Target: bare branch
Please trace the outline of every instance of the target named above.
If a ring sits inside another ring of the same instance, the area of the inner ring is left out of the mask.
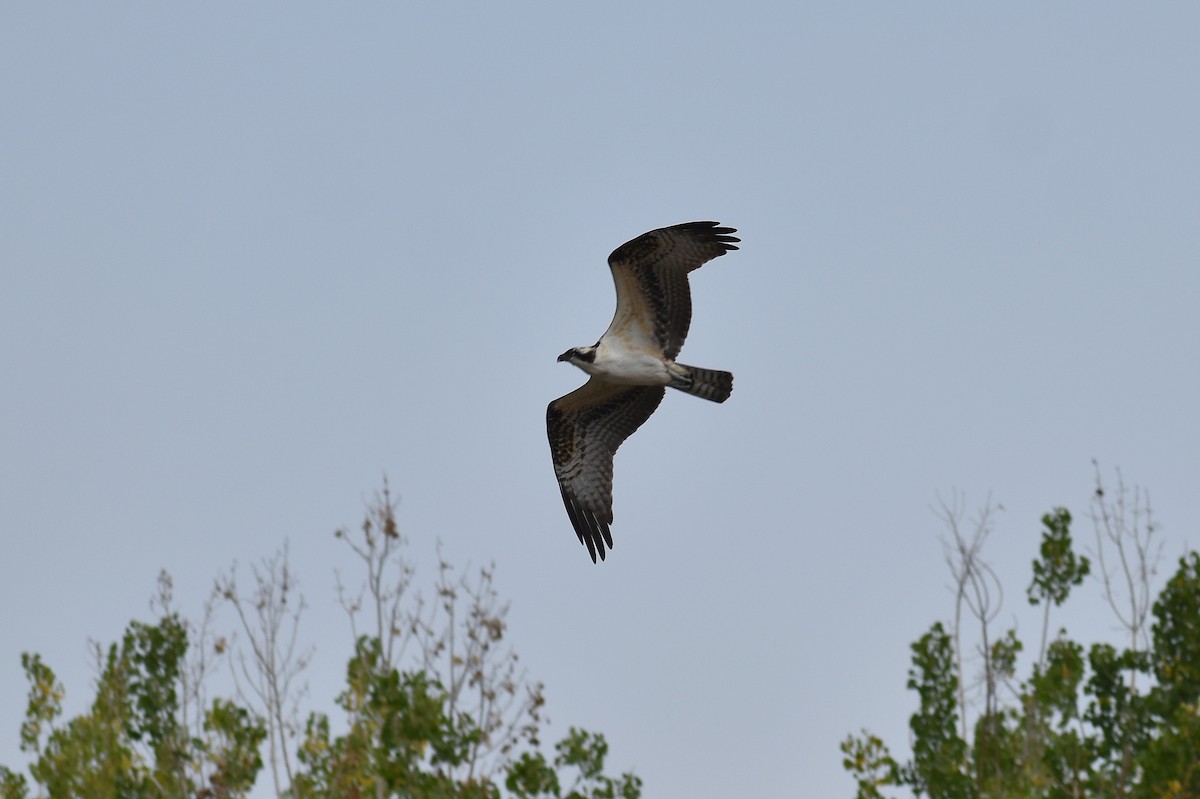
[[[370,610],[366,622],[373,626],[373,635],[379,640],[385,664],[395,668],[402,656],[409,637],[404,602],[415,571],[400,552],[408,542],[400,532],[396,518],[397,500],[393,499],[385,477],[383,491],[369,508],[361,527],[361,538],[354,537],[344,530],[335,531],[335,536],[345,542],[360,561],[365,572],[363,583],[352,593],[343,582],[340,573],[335,573],[339,602],[349,617],[354,642],[360,637],[359,617],[366,607]]]
[[[1120,470],[1116,470],[1117,484],[1115,492],[1110,494],[1105,491],[1098,463],[1094,461],[1096,487],[1092,497],[1090,514],[1096,534],[1096,556],[1106,599],[1121,625],[1128,632],[1132,651],[1143,651],[1149,648],[1149,631],[1146,621],[1152,605],[1152,585],[1161,557],[1163,543],[1155,538],[1160,528],[1154,520],[1148,493],[1139,487],[1127,488]],[[1116,562],[1110,566],[1114,551]]]
[[[955,601],[953,628],[962,738],[967,741],[969,728],[963,646],[963,611],[964,607],[978,623],[980,634],[980,643],[977,651],[983,662],[982,683],[985,689],[985,714],[995,710],[997,676],[993,668],[989,627],[1000,611],[1003,599],[1003,591],[999,578],[981,556],[982,549],[993,528],[995,515],[1004,508],[989,497],[973,518],[966,517],[963,495],[956,490],[949,501],[937,494],[938,506],[935,511],[951,535],[943,538],[944,557],[950,570]]]
[[[299,648],[299,623],[306,604],[290,567],[287,542],[281,550],[252,568],[254,588],[250,594],[241,595],[236,582],[236,564],[215,582],[214,595],[234,607],[246,643],[235,645],[237,668],[231,670],[241,698],[253,707],[258,707],[267,723],[270,760],[276,794],[282,796],[293,780],[289,740],[299,733],[299,705],[307,689],[295,683],[312,659],[313,647]]]

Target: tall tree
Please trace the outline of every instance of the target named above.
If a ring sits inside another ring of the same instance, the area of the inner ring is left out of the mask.
[[[263,771],[265,747],[275,792],[281,799],[498,798],[541,799],[639,799],[642,783],[633,773],[611,778],[603,770],[608,746],[603,736],[572,727],[548,757],[539,746],[544,701],[542,685],[529,680],[505,640],[508,608],[494,586],[492,566],[461,576],[441,556],[429,601],[411,587],[415,569],[405,561],[395,506],[386,486],[356,534],[339,531],[364,571],[360,585],[350,588],[338,576],[339,596],[346,612],[352,650],[336,705],[346,718],[337,726],[324,714],[310,712],[300,721],[305,691],[301,678],[312,649],[304,645],[301,623],[304,604],[286,547],[251,570],[252,588],[243,591],[233,570],[219,578],[201,624],[187,622],[172,606],[170,578],[161,574],[152,622],[132,621],[120,642],[96,650],[98,677],[90,710],[64,721],[64,686],[37,654],[22,656],[30,692],[20,739],[31,760],[26,774],[0,765],[0,799],[103,799],[107,797],[230,799],[246,796]],[[236,680],[235,697],[206,699],[217,660],[226,660]],[[226,637],[212,634],[214,608],[231,609],[234,630]]]
[[[188,626],[172,613],[152,623],[131,622],[120,643],[96,649],[99,673],[90,711],[64,722],[61,717],[65,691],[51,669],[35,654],[21,657],[30,686],[26,718],[21,730],[22,749],[35,755],[28,771],[41,797],[172,797],[189,796],[231,799],[247,795],[260,768],[259,747],[265,734],[262,722],[238,706],[219,698],[204,710],[199,736],[190,736],[183,722],[180,695]],[[0,767],[0,797],[15,799],[28,797],[29,780],[5,767]]]
[[[903,763],[896,760],[883,740],[866,731],[842,741],[843,765],[856,781],[856,799],[880,799],[888,789],[907,787],[920,797],[1043,797],[1061,799],[1092,797],[1200,797],[1200,554],[1187,554],[1156,600],[1153,596],[1157,530],[1144,491],[1127,488],[1119,476],[1115,491],[1107,492],[1098,474],[1091,510],[1104,595],[1126,634],[1126,647],[1099,642],[1087,647],[1068,638],[1065,630],[1050,638],[1050,609],[1061,606],[1091,572],[1091,560],[1075,553],[1069,510],[1059,507],[1043,516],[1041,542],[1026,595],[1030,604],[1043,609],[1038,647],[1024,679],[1016,678],[1023,646],[1014,629],[997,636],[991,629],[1003,587],[981,555],[993,510],[989,503],[973,525],[962,524],[961,505],[942,506],[951,535],[947,559],[957,586],[953,635],[936,622],[914,645],[908,687],[917,692],[919,708],[910,718],[912,758]],[[975,655],[981,674],[979,703],[966,701],[967,675],[959,636],[964,606],[978,627]]]

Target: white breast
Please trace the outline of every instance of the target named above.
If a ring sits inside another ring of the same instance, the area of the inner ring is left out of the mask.
[[[630,385],[667,385],[670,381],[670,373],[662,355],[637,346],[631,347],[621,346],[624,342],[614,337],[606,337],[599,342],[593,364],[580,364],[589,374],[596,375],[614,383]]]

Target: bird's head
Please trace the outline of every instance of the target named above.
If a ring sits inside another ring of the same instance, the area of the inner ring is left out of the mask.
[[[595,345],[575,348],[569,349],[558,357],[559,362],[569,362],[578,365],[582,363],[594,364],[596,349]]]

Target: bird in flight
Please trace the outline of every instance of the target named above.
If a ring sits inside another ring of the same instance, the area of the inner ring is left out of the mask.
[[[721,404],[732,394],[732,373],[689,366],[675,362],[691,324],[691,303],[688,274],[714,258],[736,249],[735,229],[703,220],[650,231],[618,247],[607,259],[616,286],[617,308],[609,327],[595,345],[571,348],[557,358],[580,368],[591,377],[582,387],[548,404],[547,429],[554,466],[567,513],[581,543],[585,545],[594,563],[605,558],[606,546],[611,549],[613,456],[621,444],[648,419],[662,401],[667,386]]]

